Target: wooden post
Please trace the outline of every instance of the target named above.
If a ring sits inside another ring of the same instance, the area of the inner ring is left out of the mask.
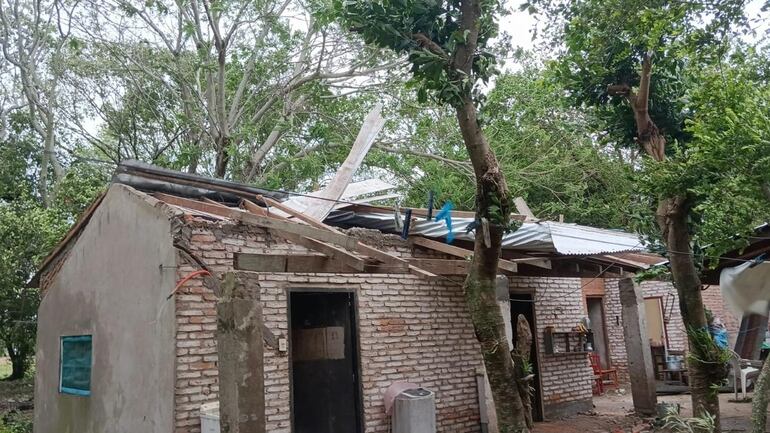
[[[639,415],[652,415],[656,413],[656,389],[652,358],[647,331],[643,296],[641,288],[628,277],[619,281],[620,302],[621,300],[623,326],[634,409]]]
[[[245,286],[231,273],[226,273],[222,286],[222,295],[217,304],[217,340],[219,379],[220,423],[221,433],[265,433],[265,417],[262,318],[261,305],[259,299],[259,291]]]

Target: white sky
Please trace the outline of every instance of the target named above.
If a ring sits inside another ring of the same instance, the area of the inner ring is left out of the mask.
[[[500,30],[511,35],[513,47],[517,46],[527,50],[532,49],[534,45],[531,32],[536,23],[535,18],[526,11],[519,11],[519,7],[524,0],[505,0],[510,13],[500,20]],[[768,12],[761,12],[761,8],[766,0],[749,0],[746,9],[746,14],[751,21],[751,26],[756,32],[756,36],[747,38],[750,41],[755,41],[764,35],[765,37],[770,29],[770,18]]]

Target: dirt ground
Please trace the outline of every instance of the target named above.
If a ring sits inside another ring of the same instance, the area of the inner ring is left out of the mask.
[[[650,420],[639,419],[631,414],[633,407],[631,393],[621,393],[611,392],[602,396],[594,397],[594,412],[590,414],[582,414],[569,418],[552,422],[538,423],[534,429],[534,433],[634,433],[659,431],[650,426]],[[734,398],[734,394],[720,394],[720,405],[722,420],[722,433],[741,433],[750,431],[750,420],[751,404],[730,402]],[[689,395],[680,395],[658,396],[658,402],[677,403],[681,405],[681,415],[686,416],[692,416],[692,407]]]

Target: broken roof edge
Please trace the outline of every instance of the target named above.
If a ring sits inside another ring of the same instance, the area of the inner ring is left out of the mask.
[[[38,267],[36,272],[26,285],[26,287],[33,288],[39,288],[41,277],[56,260],[58,258],[67,251],[70,246],[79,239],[80,235],[104,200],[113,190],[121,191],[135,198],[153,208],[158,209],[162,212],[170,219],[177,217],[181,217],[183,213],[169,205],[149,195],[130,186],[118,183],[111,183],[104,191],[100,192],[87,208],[82,213],[60,241],[56,245],[52,251],[46,256]]]
[[[283,200],[289,197],[288,193],[275,191],[253,187],[240,183],[172,170],[135,160],[128,160],[120,162],[112,178],[112,183],[119,183],[131,186],[138,190],[163,192],[186,197],[200,197],[205,196],[226,198],[232,201],[242,198],[253,198],[258,195],[263,195],[279,200]]]

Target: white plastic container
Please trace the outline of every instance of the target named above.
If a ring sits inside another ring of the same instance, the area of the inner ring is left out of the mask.
[[[201,431],[203,433],[220,433],[219,401],[201,405],[200,409]]]
[[[404,391],[395,397],[392,418],[392,433],[436,433],[435,397],[433,392],[423,388],[417,388]]]

